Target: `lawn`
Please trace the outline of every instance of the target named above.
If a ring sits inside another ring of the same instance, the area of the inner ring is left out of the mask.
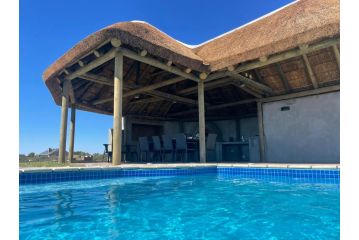
[[[23,168],[26,167],[60,167],[69,166],[70,164],[68,162],[64,163],[59,163],[56,161],[34,161],[36,162],[30,161],[32,162],[19,162],[19,166]]]

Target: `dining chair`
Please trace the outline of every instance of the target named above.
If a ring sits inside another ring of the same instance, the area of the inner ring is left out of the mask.
[[[207,153],[214,152],[214,156],[216,152],[216,144],[217,134],[208,134],[207,139],[206,147]],[[206,155],[209,160],[209,154],[206,154]],[[216,158],[215,159],[216,161]]]
[[[142,163],[143,159],[143,154],[145,154],[145,160],[147,163],[149,152],[150,154],[150,148],[149,144],[148,139],[147,137],[139,137],[139,158]]]
[[[177,134],[175,134],[176,147],[175,150],[175,158],[176,158],[178,154],[182,160],[182,156],[184,155],[184,162],[187,162],[188,160],[188,152],[195,152],[196,150],[197,149],[188,147],[186,136],[185,134],[181,133]]]
[[[173,136],[169,135],[162,135],[163,145],[162,151],[164,159],[166,159],[166,154],[170,153],[171,155],[171,160],[173,161],[174,150],[173,141],[172,142]]]
[[[159,136],[152,136],[153,146],[153,158],[154,160],[156,155],[160,156],[159,157],[159,160],[162,161],[163,161],[163,155],[162,157],[163,149],[161,144],[161,140]]]

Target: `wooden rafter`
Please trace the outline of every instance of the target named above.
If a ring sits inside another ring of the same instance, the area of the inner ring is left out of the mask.
[[[335,86],[325,87],[321,87],[317,89],[307,90],[308,91],[299,92],[288,94],[278,96],[268,97],[260,99],[257,100],[263,102],[268,102],[277,101],[295,98],[303,97],[312,95],[316,95],[326,93],[338,91],[340,90],[340,85],[333,85]]]
[[[114,82],[109,79],[105,77],[98,75],[87,73],[82,75],[79,78],[96,83],[110,86],[114,86]]]
[[[266,85],[258,82],[246,77],[241,75],[242,74],[237,74],[232,72],[228,72],[228,76],[229,76],[235,79],[239,80],[244,83],[259,89],[266,92],[271,93],[273,90],[269,87]]]
[[[340,55],[339,50],[337,45],[333,45],[332,47],[335,57],[336,60],[339,68],[340,68]]]
[[[90,111],[94,112],[108,115],[112,115],[112,113],[108,111],[98,108],[95,106],[83,103],[79,103],[79,102],[75,104],[75,107],[81,109],[88,111]]]
[[[247,87],[246,85],[239,82],[233,82],[232,85],[233,85],[240,89],[257,98],[262,98],[263,96],[259,93],[258,93],[255,91]]]
[[[97,58],[83,67],[81,67],[75,71],[66,76],[66,79],[71,80],[81,76],[81,75],[85,74],[95,68],[109,61],[115,57],[118,50],[117,48],[114,48],[110,50],[110,51],[103,55]]]
[[[261,75],[260,74],[259,70],[257,69],[253,69],[255,75],[258,80],[258,82],[263,83],[265,83]]]
[[[307,49],[295,49],[272,56],[267,58],[266,61],[260,61],[260,60],[245,64],[241,65],[234,70],[233,72],[239,73],[257,68],[263,67],[274,63],[280,62],[285,60],[303,55],[304,53],[308,53],[322,49],[330,47],[337,44],[339,41],[339,39],[329,39],[331,40],[324,41],[310,46],[309,45]]]
[[[179,96],[172,94],[171,94],[156,90],[153,90],[146,92],[147,95],[154,96],[158,98],[159,98],[171,101],[184,103],[187,104],[196,105],[197,103],[198,102],[192,99]],[[100,99],[93,102],[94,105],[97,105],[113,101],[113,97],[109,97],[109,98]],[[147,103],[149,103],[148,101]]]
[[[284,74],[279,63],[276,63],[275,66],[278,73],[281,81],[285,89],[286,93],[291,93],[292,91],[292,90],[287,79]]]
[[[200,79],[194,75],[190,73],[187,73],[176,67],[172,65],[168,66],[168,65],[148,56],[141,56],[138,54],[130,50],[122,47],[120,51],[124,54],[123,55],[134,60],[136,60],[147,64],[156,67],[183,77],[197,82],[201,80]]]
[[[94,85],[93,84],[92,82],[89,82],[81,89],[80,90],[78,93],[78,98],[76,98],[80,101],[84,96],[87,92],[90,87]]]
[[[210,110],[215,110],[223,108],[235,106],[239,105],[244,104],[255,102],[258,100],[256,99],[248,99],[246,100],[242,100],[234,102],[222,104],[209,106],[205,109]],[[190,114],[195,113],[199,110],[195,109],[190,109],[192,110],[187,110],[185,111],[172,114],[169,115],[171,116],[177,116]]]
[[[294,93],[277,96],[258,99],[249,99],[237,101],[229,103],[222,104],[209,106],[208,105],[207,110],[215,110],[223,108],[235,106],[243,104],[246,104],[254,102],[268,102],[284,100],[289,99],[302,97],[321,94],[325,93],[338,91],[340,90],[340,86],[339,85],[335,85],[335,86],[326,87],[322,87],[317,89],[309,90],[301,92]],[[196,113],[198,109],[190,109],[192,110],[188,110],[171,114],[169,116],[173,117],[178,116]]]
[[[303,58],[306,68],[307,71],[310,79],[314,88],[317,89],[318,87],[318,83],[313,70],[309,61],[309,58],[308,60],[307,54],[303,54]]]
[[[143,93],[156,89],[173,84],[185,80],[185,78],[183,77],[177,77],[173,78],[150,85],[144,86],[140,88],[130,91],[124,94],[124,97],[128,97],[134,95]]]

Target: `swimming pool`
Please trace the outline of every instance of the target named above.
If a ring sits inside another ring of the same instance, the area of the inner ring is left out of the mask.
[[[200,174],[189,174],[162,176],[141,176],[79,181],[64,181],[41,184],[20,184],[20,239],[27,239],[339,239],[339,184],[330,177],[323,179],[319,171],[317,181],[313,181],[293,175],[273,175],[269,178],[262,174],[243,174],[243,170],[221,169],[214,172],[210,171]],[[300,170],[300,176],[309,175],[311,170]],[[339,171],[334,171],[327,176],[333,176]]]

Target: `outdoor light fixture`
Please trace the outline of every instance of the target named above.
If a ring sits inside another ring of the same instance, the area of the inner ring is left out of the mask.
[[[281,106],[281,111],[289,111],[290,109],[290,107],[288,106],[283,106],[282,108]]]

